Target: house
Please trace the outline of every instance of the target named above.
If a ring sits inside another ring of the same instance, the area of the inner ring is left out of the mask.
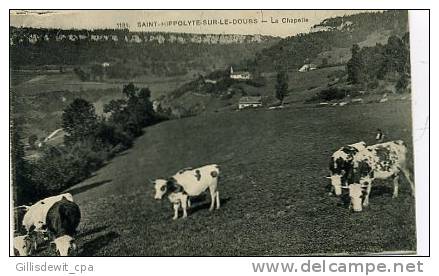
[[[217,83],[217,80],[206,79],[205,78],[204,83],[215,84]]]
[[[306,72],[314,70],[318,69],[316,68],[318,67],[314,64],[308,63],[310,64],[305,64],[297,71],[302,72]]]
[[[246,71],[234,71],[232,66],[231,68],[230,66],[230,77],[231,79],[240,80],[248,80],[252,78],[250,72]]]
[[[238,103],[238,109],[240,110],[246,108],[253,108],[262,107],[262,97],[260,96],[244,96],[246,97],[241,97]]]

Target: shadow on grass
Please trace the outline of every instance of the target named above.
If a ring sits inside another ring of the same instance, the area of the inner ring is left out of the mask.
[[[90,229],[86,231],[80,232],[77,236],[76,234],[76,238],[80,238],[97,233],[104,231],[106,228],[107,230],[107,226],[100,226],[102,227],[98,227],[91,229]]]
[[[393,195],[393,187],[386,186],[382,185],[375,185],[377,186],[373,186],[370,193],[370,197],[376,197],[386,195]]]
[[[90,184],[82,186],[68,190],[66,191],[74,195],[75,195],[86,191],[93,188],[106,184],[112,181],[113,180],[102,180],[104,181],[100,181],[94,182]]]
[[[99,250],[107,245],[115,239],[119,237],[121,235],[113,231],[111,231],[107,233],[99,236],[92,240],[87,242],[82,245],[82,251],[77,255],[80,256],[92,256],[96,254]]]
[[[204,197],[201,196],[192,198],[191,197],[192,207],[188,209],[188,213],[191,214],[203,209],[207,209],[209,208],[211,203],[210,198],[210,196],[204,196],[205,200],[201,200],[198,198],[202,198]],[[231,198],[229,197],[227,198],[221,198],[220,201],[220,205],[222,206],[226,204],[227,202],[231,200]]]

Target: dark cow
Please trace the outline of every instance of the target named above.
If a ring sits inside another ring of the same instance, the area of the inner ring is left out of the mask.
[[[349,191],[349,195],[351,199],[351,205],[354,211],[362,211],[362,206],[368,206],[369,202],[369,197],[372,186],[372,182],[376,179],[393,179],[393,198],[398,197],[399,179],[401,171],[410,184],[413,196],[415,192],[414,184],[407,168],[407,148],[402,140],[398,140],[369,146],[365,149],[358,152],[354,157],[351,165],[346,174]]]
[[[76,245],[73,237],[76,233],[76,230],[79,224],[81,217],[80,209],[77,204],[63,197],[60,201],[54,203],[47,213],[46,222],[47,229],[51,235],[55,237],[53,243],[55,243],[57,251],[61,256],[68,256],[71,250],[76,250]]]
[[[330,176],[326,177],[331,180],[331,195],[333,191],[339,197],[342,193],[342,187],[347,187],[346,180],[346,173],[348,169],[352,166],[352,161],[355,155],[366,147],[366,142],[360,142],[342,147],[332,154],[329,166]]]

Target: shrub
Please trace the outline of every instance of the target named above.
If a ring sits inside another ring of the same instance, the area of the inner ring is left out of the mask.
[[[306,102],[325,101],[339,100],[345,98],[349,93],[350,95],[350,91],[346,89],[334,87],[332,87],[321,91],[316,95],[307,100]]]

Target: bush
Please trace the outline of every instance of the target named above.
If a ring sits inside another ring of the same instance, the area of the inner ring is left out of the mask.
[[[334,87],[332,87],[321,91],[316,95],[306,101],[306,102],[325,101],[339,100],[345,98],[349,93],[350,95],[350,91],[346,89]]]
[[[35,186],[36,192],[42,197],[58,193],[75,184],[89,177],[93,171],[101,167],[108,158],[109,154],[103,145],[97,145],[92,141],[78,142],[68,148],[64,147],[60,148],[56,147],[45,147],[42,157],[33,163],[32,181]]]
[[[266,81],[265,78],[261,77],[253,79],[251,79],[246,81],[246,85],[247,84],[251,86],[258,87],[262,87],[266,85]]]

